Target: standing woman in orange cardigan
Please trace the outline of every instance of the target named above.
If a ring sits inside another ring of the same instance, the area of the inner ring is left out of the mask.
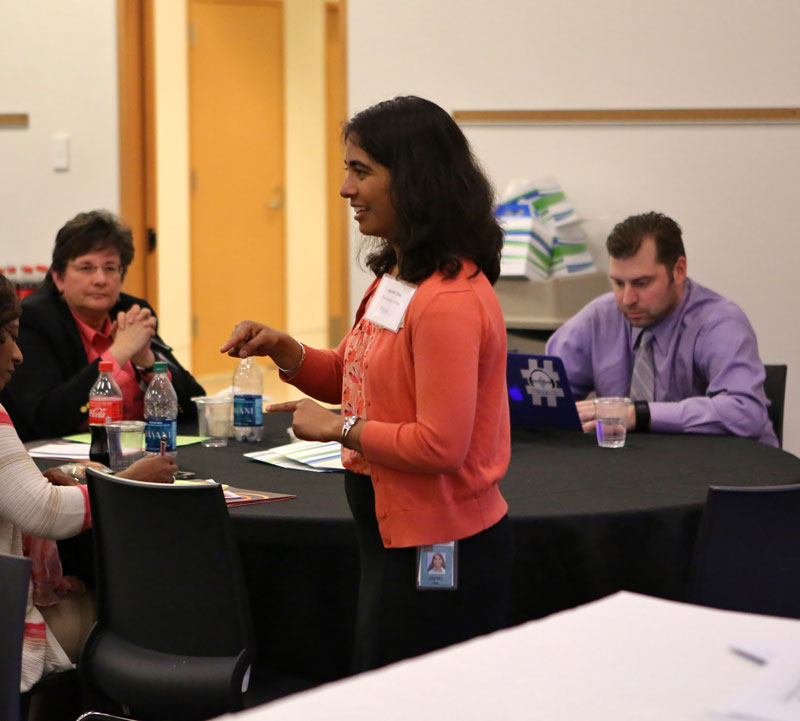
[[[361,569],[355,648],[355,672],[370,669],[502,628],[507,620],[514,546],[506,503],[497,486],[506,472],[511,448],[505,376],[506,338],[504,319],[493,286],[499,275],[502,232],[493,217],[493,193],[458,126],[441,107],[417,97],[397,97],[357,113],[344,127],[346,177],[339,193],[349,202],[362,234],[374,238],[365,262],[375,276],[359,307],[353,327],[335,351],[306,347],[289,335],[248,320],[238,324],[221,350],[235,357],[266,354],[279,366],[282,378],[321,402],[341,404],[341,415],[309,399],[272,405],[268,410],[293,412],[293,431],[301,439],[342,442],[346,495],[358,529]],[[431,551],[444,553],[448,577],[430,581],[426,566]]]

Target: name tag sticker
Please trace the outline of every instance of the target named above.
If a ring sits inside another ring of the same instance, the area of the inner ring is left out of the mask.
[[[388,274],[384,274],[365,312],[365,317],[379,326],[396,333],[402,325],[405,312],[410,301],[417,289],[417,286],[401,281]]]

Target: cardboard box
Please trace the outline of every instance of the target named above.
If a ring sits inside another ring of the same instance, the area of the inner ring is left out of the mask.
[[[610,284],[607,274],[597,272],[535,281],[521,278],[500,278],[495,286],[503,311],[508,329],[527,329],[555,330],[591,300],[604,293],[610,291]]]

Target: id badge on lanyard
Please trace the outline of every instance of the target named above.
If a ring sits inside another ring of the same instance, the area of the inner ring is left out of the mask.
[[[418,590],[457,590],[458,578],[458,541],[421,546],[417,548],[417,575],[416,584]]]
[[[364,317],[381,327],[396,333],[402,327],[405,312],[412,297],[417,290],[417,286],[401,281],[388,274],[384,274],[381,279],[374,294],[367,307]]]

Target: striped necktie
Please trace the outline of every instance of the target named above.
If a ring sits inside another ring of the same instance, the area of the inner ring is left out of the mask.
[[[655,373],[652,342],[654,338],[652,330],[646,328],[640,336],[639,343],[635,357],[630,388],[630,398],[633,400],[654,401]]]

